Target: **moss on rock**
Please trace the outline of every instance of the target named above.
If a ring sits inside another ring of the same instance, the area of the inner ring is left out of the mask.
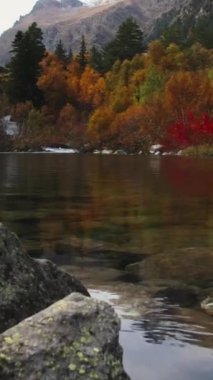
[[[106,380],[127,380],[129,379],[124,370],[122,364],[122,350],[118,341],[120,322],[117,316],[111,306],[103,302],[92,299],[76,293],[74,293],[31,317],[26,319],[16,326],[8,330],[0,336],[0,378],[7,380],[14,378],[17,380],[43,380],[47,379],[56,380],[60,379],[83,380],[95,379]]]
[[[84,286],[74,277],[58,269],[56,265],[47,260],[34,260],[24,251],[17,236],[6,228],[1,222],[0,224],[0,311],[0,332],[1,332],[14,325],[29,316],[43,309],[58,300],[73,292],[78,292],[88,296],[89,294]]]

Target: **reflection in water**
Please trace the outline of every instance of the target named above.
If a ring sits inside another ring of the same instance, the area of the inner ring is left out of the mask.
[[[166,341],[170,341],[170,344],[181,345],[181,346],[186,343],[195,344],[199,344],[202,340],[202,344],[207,346],[212,344],[213,340],[213,327],[209,320],[205,328],[200,326],[199,324],[194,324],[189,315],[184,315],[180,314],[180,309],[177,307],[166,305],[160,300],[156,299],[155,302],[155,306],[153,310],[148,312],[141,320],[135,321],[132,325],[134,330],[142,330],[144,333],[144,337],[146,341],[150,343],[161,344]],[[212,330],[211,332],[207,330]]]
[[[147,342],[145,337],[136,330],[133,329],[131,320],[123,320],[120,337],[121,344],[125,347],[124,354],[124,359],[125,367],[132,380],[183,380],[212,380],[213,366],[213,357],[212,350],[207,348],[201,348],[191,344],[173,345],[168,341],[164,341],[164,344],[158,344]]]
[[[202,160],[174,157],[108,156],[36,154],[0,154],[0,219],[19,235],[24,245],[33,255],[52,259],[58,264],[67,267],[83,281],[85,285],[96,290],[93,295],[98,296],[97,290],[105,286],[112,287],[114,296],[109,295],[105,288],[104,298],[113,304],[122,319],[121,342],[124,348],[124,362],[133,380],[212,380],[213,366],[213,355],[212,322],[204,314],[165,305],[160,299],[151,300],[140,277],[135,273],[125,271],[125,267],[143,259],[142,265],[139,269],[143,280],[157,278],[172,275],[173,279],[184,281],[184,276],[191,279],[205,287],[208,274],[208,286],[211,286],[213,234],[213,160]]]
[[[88,244],[99,243],[109,247],[137,252],[155,253],[163,250],[186,246],[213,246],[213,212],[212,201],[213,197],[212,172],[213,160],[194,160],[177,157],[157,157],[147,158],[132,156],[109,156],[105,157],[74,155],[34,154],[1,154],[0,158],[1,172],[0,178],[1,190],[0,194],[1,216],[22,238],[27,248],[38,246],[43,249],[50,245],[63,242],[72,245],[74,239],[79,239],[82,250],[86,250]],[[188,192],[189,185],[193,177],[193,197]]]
[[[124,349],[124,365],[132,380],[183,380],[212,380],[213,368],[213,352],[211,348],[213,345],[213,328],[211,319],[206,318],[206,324],[201,325],[199,320],[200,314],[196,316],[191,315],[189,311],[181,311],[178,307],[170,306],[165,307],[161,299],[156,299],[150,300],[143,312],[143,316],[139,317],[135,312],[134,307],[130,310],[128,304],[123,303],[122,295],[114,292],[104,290],[100,291],[90,289],[91,295],[96,298],[110,303],[116,310],[122,319],[120,335],[120,341]],[[133,298],[131,292],[129,301],[133,303]],[[140,303],[144,303],[144,298]]]

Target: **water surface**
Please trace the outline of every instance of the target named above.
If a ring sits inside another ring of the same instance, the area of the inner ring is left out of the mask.
[[[170,280],[213,289],[213,160],[175,157],[105,156],[42,153],[38,154],[28,153],[14,154],[0,154],[0,219],[19,235],[25,248],[35,257],[47,257],[79,277],[89,289],[93,296],[110,302],[115,308],[122,320],[120,340],[124,350],[124,365],[133,380],[213,380],[213,332],[212,319],[199,310],[181,307],[167,302],[159,297],[153,297],[153,289],[159,281]],[[139,272],[135,272],[134,263],[143,260]]]

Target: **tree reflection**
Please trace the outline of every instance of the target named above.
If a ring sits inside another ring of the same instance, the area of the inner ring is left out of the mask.
[[[205,330],[204,326],[200,326],[192,320],[189,315],[181,315],[180,308],[177,306],[166,305],[161,299],[155,299],[155,303],[152,310],[139,320],[132,323],[133,330],[140,330],[143,334],[145,341],[152,344],[161,344],[165,342],[174,345],[183,346],[187,344],[203,345],[210,346],[212,345],[212,333],[208,324],[208,330]]]

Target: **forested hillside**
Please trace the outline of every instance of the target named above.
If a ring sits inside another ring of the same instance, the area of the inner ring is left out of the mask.
[[[2,77],[1,90],[2,104],[1,115],[9,110],[20,126],[20,134],[13,141],[13,149],[34,149],[46,145],[64,145],[78,148],[83,151],[106,148],[114,150],[123,149],[128,152],[148,152],[151,144],[162,144],[165,150],[175,151],[192,146],[198,149],[202,144],[209,148],[213,143],[213,48],[201,44],[202,29],[184,40],[174,28],[165,30],[159,38],[146,45],[143,32],[133,18],[127,18],[119,27],[113,39],[100,50],[95,45],[91,49],[87,48],[86,36],[82,35],[79,50],[76,55],[66,49],[60,40],[54,52],[46,51],[42,41],[42,31],[34,22],[26,32],[18,32],[12,44],[13,55],[9,66]],[[8,96],[9,102],[4,101]],[[210,39],[211,30],[208,35]]]

